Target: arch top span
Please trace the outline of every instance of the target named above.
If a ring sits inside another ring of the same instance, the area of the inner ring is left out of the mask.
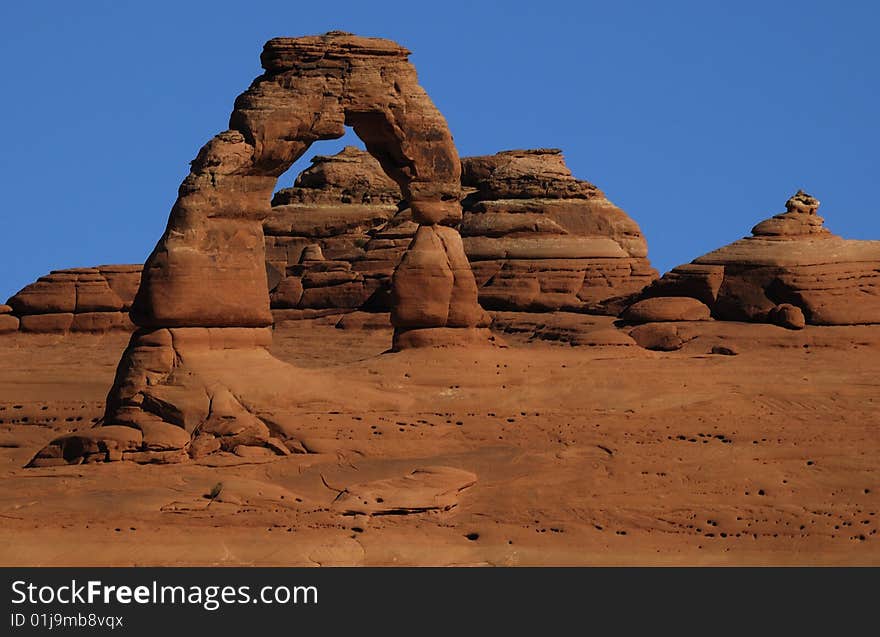
[[[331,32],[325,35],[296,38],[275,38],[266,43],[261,58],[265,71],[237,100],[229,128],[239,130],[255,150],[255,170],[276,176],[286,170],[313,141],[342,137],[346,125],[351,126],[385,170],[401,186],[403,197],[411,202],[431,201],[448,202],[444,207],[448,216],[459,216],[460,163],[457,151],[445,120],[418,82],[415,68],[408,62],[409,50],[389,40],[362,37],[342,32]]]

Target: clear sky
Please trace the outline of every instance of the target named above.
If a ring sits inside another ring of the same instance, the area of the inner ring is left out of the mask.
[[[0,217],[0,301],[50,269],[112,263],[142,263],[162,232],[179,184],[201,144],[226,127],[233,100],[260,73],[259,52],[269,37],[316,34],[335,29],[394,39],[410,48],[423,85],[447,119],[461,155],[486,154],[510,148],[561,147],[574,174],[596,184],[640,224],[649,242],[650,258],[661,272],[747,234],[754,223],[783,209],[784,200],[800,187],[822,200],[821,212],[831,230],[851,238],[880,238],[880,216],[877,207],[880,137],[880,3],[836,1],[497,2],[263,1],[106,1],[50,2],[9,0],[0,7],[0,69],[4,86],[0,108],[4,141],[0,155],[3,192]],[[314,144],[296,168],[301,169],[312,155],[336,152],[345,141]]]

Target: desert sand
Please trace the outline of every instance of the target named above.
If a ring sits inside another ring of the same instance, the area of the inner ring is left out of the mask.
[[[15,334],[0,340],[0,459],[0,563],[11,565],[203,565],[879,564],[878,404],[880,327],[807,327],[803,330],[717,321],[686,324],[696,335],[676,352],[653,352],[630,345],[578,346],[534,338],[525,320],[522,332],[501,334],[507,347],[416,349],[390,353],[391,328],[337,330],[334,318],[281,322],[274,331],[272,354],[311,375],[324,373],[355,390],[338,398],[344,409],[304,405],[295,415],[309,452],[270,458],[242,458],[228,453],[179,464],[104,463],[24,469],[36,450],[60,434],[90,427],[100,416],[126,334],[60,336]],[[737,355],[709,354],[726,343]]]

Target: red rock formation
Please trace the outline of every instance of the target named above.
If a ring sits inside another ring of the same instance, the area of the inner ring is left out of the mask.
[[[422,223],[419,227],[411,243],[392,277],[392,302],[391,321],[395,328],[394,349],[444,344],[449,342],[476,343],[489,339],[486,328],[491,321],[489,315],[476,303],[477,287],[458,232],[450,227]],[[419,213],[414,209],[414,216],[418,219]]]
[[[275,182],[315,140],[340,138],[349,124],[400,187],[427,242],[416,242],[394,274],[395,305],[392,317],[397,347],[421,343],[406,336],[412,330],[434,343],[458,342],[460,332],[470,339],[485,319],[476,299],[476,287],[456,231],[436,226],[443,219],[460,216],[460,162],[445,121],[418,83],[407,51],[393,42],[335,32],[322,36],[270,39],[260,57],[265,70],[236,101],[229,128],[203,146],[181,186],[165,232],[146,263],[130,315],[138,327],[121,359],[101,427],[90,432],[87,441],[78,436],[58,438],[36,455],[33,465],[128,457],[138,461],[177,461],[184,451],[203,453],[219,449],[247,455],[253,446],[283,455],[299,448],[282,420],[285,408],[333,391],[333,380],[286,365],[269,354],[271,321],[262,222],[271,214],[270,203]],[[432,312],[422,310],[429,296]],[[126,427],[124,441],[115,433]]]
[[[880,323],[880,241],[845,240],[831,233],[823,225],[823,219],[817,215],[819,201],[799,190],[786,204],[786,211],[756,225],[751,235],[696,259],[692,263],[677,267],[645,291],[645,297],[690,296],[710,306],[713,317],[724,320],[770,322],[796,329],[805,323],[817,325],[850,325]]]
[[[17,331],[19,328],[19,318],[12,314],[12,308],[8,305],[0,305],[0,334]]]
[[[595,185],[573,178],[560,151],[553,149],[507,151],[484,157],[463,158],[463,184],[473,190],[464,201],[465,214],[460,227],[465,249],[480,287],[479,301],[486,309],[520,311],[544,311],[563,310],[615,315],[658,275],[647,259],[647,246],[638,226],[629,216],[609,201]]]
[[[54,271],[22,289],[7,301],[11,311],[20,321],[20,330],[28,332],[42,332],[63,333],[68,331],[83,332],[101,332],[113,329],[129,329],[133,327],[128,318],[128,312],[139,284],[141,265],[106,265],[93,268],[80,268]]]

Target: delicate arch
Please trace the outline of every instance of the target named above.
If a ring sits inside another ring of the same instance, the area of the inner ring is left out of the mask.
[[[334,32],[323,36],[273,39],[266,44],[261,59],[266,72],[236,99],[228,130],[217,135],[201,149],[180,189],[165,233],[145,264],[142,282],[131,313],[135,323],[143,327],[258,327],[272,324],[265,275],[261,221],[271,213],[270,202],[277,178],[287,170],[315,141],[340,138],[349,124],[411,203],[417,221],[428,224],[460,217],[460,161],[446,122],[417,81],[415,70],[407,60],[409,52],[393,42]]]
[[[165,231],[145,265],[131,315],[138,327],[121,359],[100,427],[55,439],[32,459],[32,466],[84,461],[130,459],[139,462],[174,462],[215,452],[284,454],[303,450],[292,411],[302,404],[332,400],[335,408],[356,407],[347,403],[375,391],[368,388],[337,387],[338,380],[317,370],[303,371],[279,361],[270,354],[272,316],[270,312],[262,221],[269,213],[275,182],[316,140],[341,138],[348,123],[399,186],[420,226],[392,278],[392,322],[395,327],[394,348],[486,339],[487,314],[477,304],[477,288],[457,231],[438,223],[461,218],[459,159],[445,120],[419,85],[407,51],[393,42],[335,32],[315,37],[272,39],[261,54],[264,71],[236,101],[228,130],[217,135],[200,150],[180,188]]]

